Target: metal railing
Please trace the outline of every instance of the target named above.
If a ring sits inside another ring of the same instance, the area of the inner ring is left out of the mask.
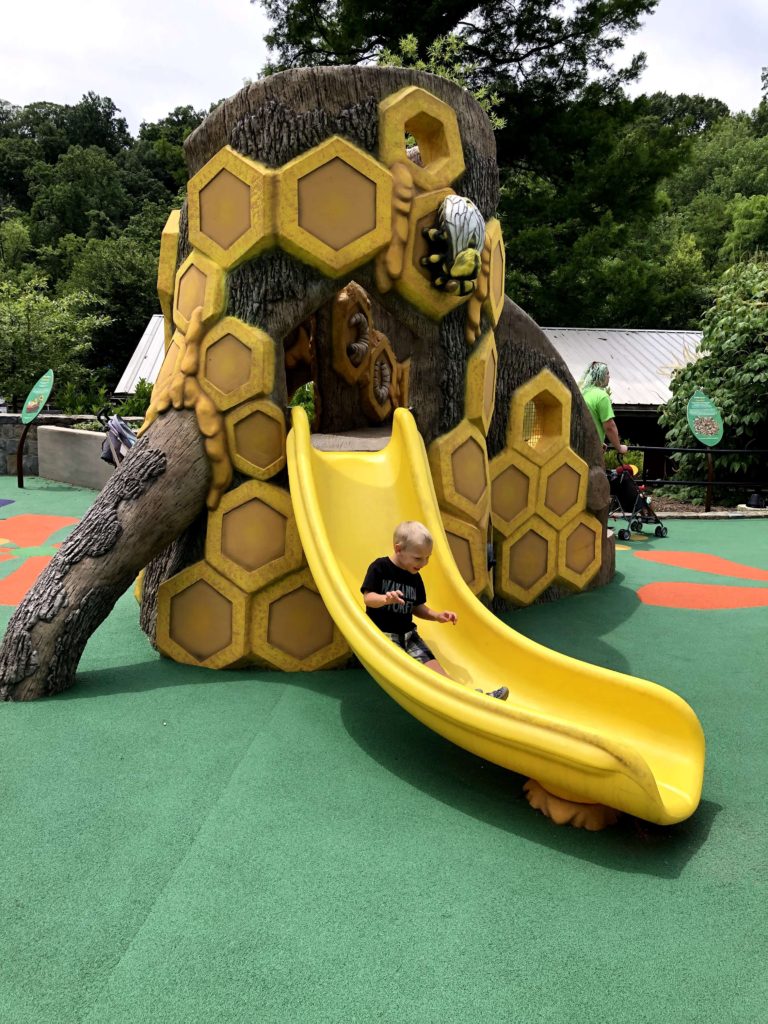
[[[714,479],[714,458],[720,455],[749,455],[768,456],[768,450],[746,449],[722,449],[667,447],[630,445],[627,450],[632,451],[665,453],[665,455],[678,454],[692,454],[705,455],[707,460],[707,478],[699,480],[688,480],[657,478],[647,478],[647,464],[645,458],[641,478],[643,485],[671,487],[678,486],[696,486],[705,487],[705,511],[710,512],[712,503],[712,491],[714,487],[750,489],[757,492],[768,487],[768,481],[723,481]]]

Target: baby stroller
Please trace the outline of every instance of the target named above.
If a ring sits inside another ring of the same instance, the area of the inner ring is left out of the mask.
[[[122,462],[126,454],[138,439],[136,435],[120,416],[115,414],[109,415],[110,409],[104,407],[96,416],[105,431],[106,437],[102,444],[101,459],[114,466]]]
[[[634,466],[625,463],[614,470],[606,470],[611,492],[611,500],[608,515],[613,520],[622,519],[627,523],[629,528],[623,527],[617,530],[617,537],[623,541],[630,540],[632,532],[640,533],[645,526],[655,526],[655,537],[666,538],[669,532],[651,506],[650,495],[646,494],[644,485],[636,485],[633,478],[638,469]]]

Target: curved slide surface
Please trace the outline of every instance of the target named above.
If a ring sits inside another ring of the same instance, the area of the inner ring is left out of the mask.
[[[697,717],[683,699],[659,685],[571,659],[527,639],[502,623],[472,594],[457,569],[444,532],[424,446],[411,414],[396,409],[391,440],[383,450],[371,452],[328,452],[313,449],[305,410],[295,407],[287,444],[291,495],[299,531],[311,572],[330,614],[363,665],[390,696],[425,725],[465,749],[509,769],[534,778],[555,795],[590,803],[601,803],[662,825],[682,821],[694,812],[700,799],[704,762],[704,736]],[[434,536],[433,555],[423,574],[430,607],[457,611],[457,626],[419,621],[419,630],[451,677],[448,681],[397,649],[366,616],[359,587],[371,560],[391,551],[393,526],[409,518],[422,521]],[[506,703],[475,692],[475,686],[489,691],[504,683],[511,691]]]

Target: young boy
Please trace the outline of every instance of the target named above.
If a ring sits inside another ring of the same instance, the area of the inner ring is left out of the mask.
[[[432,553],[433,542],[431,534],[423,524],[417,521],[405,521],[396,526],[393,538],[394,554],[376,559],[368,568],[361,589],[366,607],[366,613],[383,632],[409,655],[440,674],[448,675],[413,625],[412,616],[429,621],[456,624],[458,616],[452,611],[435,611],[426,604],[426,593],[420,570],[426,566]],[[506,701],[509,690],[505,687],[501,687],[487,694]]]

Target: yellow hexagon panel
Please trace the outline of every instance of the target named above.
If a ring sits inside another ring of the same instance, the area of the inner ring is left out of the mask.
[[[268,400],[256,400],[237,407],[224,418],[230,454],[235,467],[243,473],[264,480],[273,476],[284,467],[286,459],[285,442],[286,434],[285,417],[279,406]]]
[[[488,585],[487,552],[487,544],[484,530],[477,526],[466,522],[443,512],[441,516],[450,548],[457,566],[462,577],[475,595],[480,594]]]
[[[369,261],[388,244],[391,236],[391,213],[392,179],[390,172],[367,153],[337,135],[284,165],[279,172],[277,215],[279,240],[282,247],[297,258],[317,268],[328,277],[339,276]]]
[[[157,631],[156,642],[161,653],[181,663],[217,669],[233,666],[244,659],[248,649],[247,615],[249,598],[238,587],[220,575],[207,563],[201,561],[189,567],[163,583],[158,590]]]
[[[190,179],[187,187],[190,243],[228,270],[274,245],[275,235],[272,212],[276,173],[257,162],[245,157],[226,145]]]
[[[186,334],[192,314],[197,307],[203,306],[203,323],[210,324],[224,313],[226,301],[226,280],[223,270],[209,259],[198,252],[194,252],[183,262],[176,275],[174,298],[174,323]]]
[[[407,160],[405,141],[406,135],[412,135],[418,144],[422,167],[408,161],[408,167],[417,186],[424,191],[449,185],[464,173],[465,163],[456,113],[450,106],[422,88],[409,86],[386,98],[379,105],[379,152],[382,162],[389,166],[398,161]]]
[[[201,347],[199,380],[202,386],[220,410],[224,411],[259,394],[270,393],[274,383],[274,342],[266,333],[233,317],[226,317],[215,325],[207,334]]]
[[[489,471],[485,438],[477,428],[467,420],[463,420],[456,428],[433,441],[429,448],[428,455],[434,486],[441,508],[479,525],[486,524],[490,498]]]
[[[511,399],[506,441],[509,448],[514,448],[541,467],[554,455],[570,443],[571,394],[567,387],[550,371],[545,369],[516,390]]]
[[[166,352],[169,346],[173,332],[173,304],[180,221],[180,210],[172,210],[161,233],[160,252],[158,264],[157,291],[162,313],[164,318],[165,344]]]
[[[422,233],[423,229],[435,227],[438,208],[446,196],[454,194],[450,188],[417,195],[412,204],[408,227],[408,236],[405,246],[401,275],[394,281],[394,287],[406,300],[431,319],[439,321],[447,314],[468,301],[472,293],[462,296],[449,293],[434,287],[428,269],[421,265],[420,259],[428,255],[428,244]]]
[[[498,322],[504,309],[506,262],[505,251],[500,222],[494,218],[487,222],[486,228],[485,245],[489,257],[488,276],[488,292],[483,307],[495,327]]]
[[[494,529],[505,537],[509,536],[535,511],[539,481],[539,469],[517,451],[506,449],[490,461],[489,466],[491,486],[491,515]]]
[[[174,374],[179,367],[185,344],[184,335],[178,331],[174,333],[152,390],[151,400],[153,401],[157,398],[170,382]]]
[[[333,667],[346,659],[350,653],[346,642],[328,613],[308,569],[304,569],[259,592],[254,598],[250,639],[251,652],[256,657],[279,669],[286,671],[313,671]]]
[[[225,577],[247,593],[251,593],[299,567],[303,556],[289,493],[274,485],[254,480],[246,483],[227,493],[222,499],[217,509],[209,514],[205,551],[206,560]]]
[[[557,561],[557,574],[563,581],[580,590],[588,585],[600,568],[602,559],[602,527],[600,521],[586,513],[583,513],[560,534]]]
[[[494,409],[498,361],[498,355],[493,332],[488,330],[468,360],[467,368],[465,396],[465,414],[467,419],[487,435]]]
[[[556,570],[557,533],[539,517],[534,516],[528,520],[514,533],[502,542],[495,583],[497,593],[519,605],[529,605],[554,581]]]
[[[589,471],[588,465],[570,448],[566,448],[547,463],[541,470],[538,494],[537,512],[559,532],[575,515],[585,510]]]

